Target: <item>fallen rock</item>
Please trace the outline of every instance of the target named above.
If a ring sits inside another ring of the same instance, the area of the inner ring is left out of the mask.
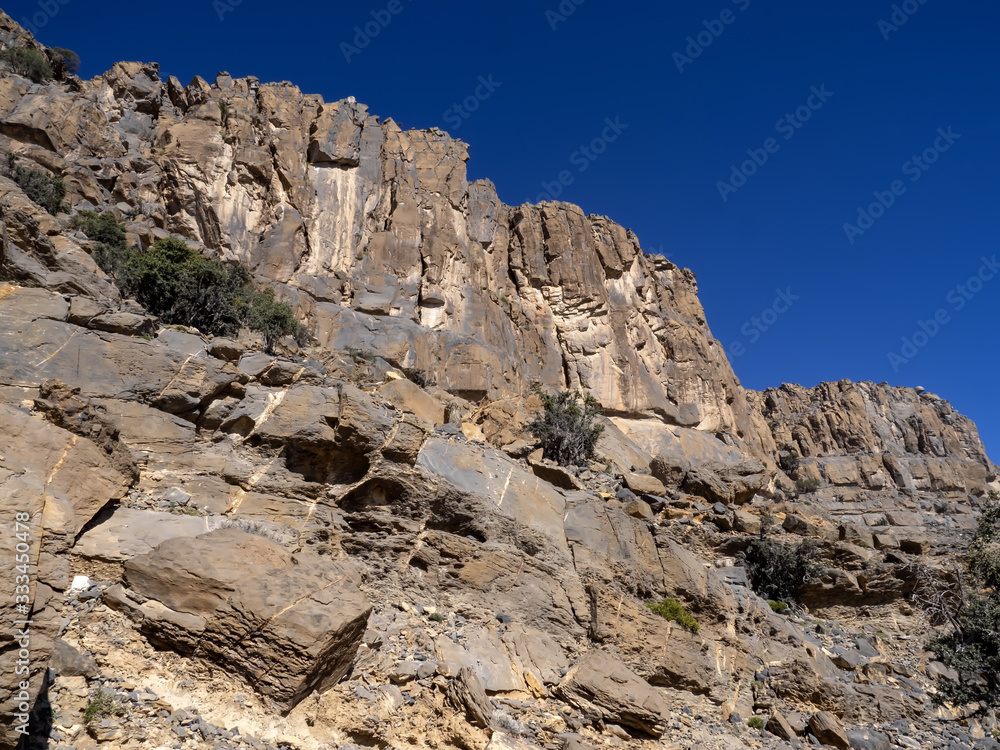
[[[632,473],[628,473],[623,476],[623,482],[630,490],[638,495],[662,495],[666,490],[664,483],[654,476]]]
[[[589,652],[566,676],[556,688],[557,694],[581,710],[595,714],[605,720],[633,728],[657,738],[664,734],[670,711],[656,690],[617,659],[604,651],[594,650]]]
[[[493,716],[493,707],[477,674],[471,667],[463,667],[448,685],[445,695],[454,708],[464,711],[470,723],[484,729],[490,726]]]
[[[549,460],[528,460],[535,475],[558,488],[568,490],[581,490],[585,487],[580,480],[567,469]]]
[[[158,327],[157,318],[125,312],[117,312],[98,315],[86,321],[88,327],[97,330],[131,336],[139,336],[143,335],[150,336],[155,333]]]
[[[246,678],[258,692],[268,698],[285,714],[312,692],[327,690],[348,672],[361,643],[371,606],[359,588],[356,566],[310,553],[294,553],[268,539],[233,528],[216,530],[193,539],[175,538],[163,542],[154,551],[126,562],[125,579],[128,589],[117,585],[104,596],[110,605],[128,612],[152,642],[186,653],[195,652]]]
[[[844,750],[849,750],[851,745],[844,728],[839,719],[833,714],[827,711],[821,711],[811,716],[808,723],[812,733],[822,744],[832,746]]]
[[[798,737],[796,733],[783,714],[775,710],[771,715],[765,727],[767,731],[780,738],[790,742]]]

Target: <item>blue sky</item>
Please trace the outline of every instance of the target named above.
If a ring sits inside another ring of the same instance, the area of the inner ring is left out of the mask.
[[[351,95],[406,127],[440,127],[471,144],[470,178],[492,178],[502,199],[513,204],[553,194],[633,228],[648,251],[660,250],[697,273],[709,322],[745,387],[848,379],[927,387],[976,420],[993,459],[1000,459],[997,329],[1000,272],[991,270],[1000,237],[997,178],[1000,165],[999,44],[1000,6],[970,0],[886,2],[766,3],[761,0],[699,0],[682,4],[589,0],[479,4],[453,1],[390,0],[344,4],[218,0],[178,0],[170,4],[44,0],[4,5],[16,20],[42,14],[41,41],[77,50],[83,60],[82,76],[97,75],[119,59],[156,61],[184,81],[221,72],[287,81],[332,100]]]

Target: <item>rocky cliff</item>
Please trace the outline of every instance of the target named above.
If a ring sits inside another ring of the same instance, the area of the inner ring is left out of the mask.
[[[40,85],[0,67],[0,149],[65,182],[67,210],[51,216],[9,179],[0,177],[0,504],[7,551],[28,533],[29,595],[3,590],[5,613],[25,595],[33,630],[24,688],[15,676],[22,645],[5,631],[1,656],[4,741],[14,746],[17,726],[30,725],[34,742],[80,747],[461,747],[470,750],[675,742],[722,748],[874,736],[909,747],[943,739],[926,722],[960,715],[930,706],[934,666],[921,649],[928,623],[909,601],[918,568],[947,568],[996,472],[970,422],[932,394],[870,384],[837,383],[749,392],[741,387],[705,320],[693,273],[643,251],[634,233],[564,202],[507,207],[489,182],[466,180],[467,147],[439,130],[404,131],[351,99],[329,104],[290,85],[220,75],[184,86],[152,64],[122,63],[89,82],[64,73]],[[93,260],[94,246],[71,220],[80,210],[106,211],[124,222],[130,242],[142,248],[173,234],[210,258],[241,263],[291,305],[314,334],[308,346],[284,340],[277,355],[266,354],[247,331],[233,341],[162,324],[119,291]],[[789,538],[813,537],[822,571],[802,594],[806,608],[783,616],[752,592],[737,556],[758,533],[764,515],[777,517]],[[584,390],[601,402],[605,427],[594,462],[566,469],[540,459],[525,425],[540,408],[532,388]],[[688,630],[644,606],[675,597],[700,623]],[[0,12],[1,45],[44,48]],[[965,717],[955,740],[970,742],[991,725]],[[755,713],[769,725],[763,736],[745,727]]]

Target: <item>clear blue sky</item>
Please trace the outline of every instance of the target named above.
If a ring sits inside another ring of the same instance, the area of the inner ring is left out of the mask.
[[[565,171],[568,183],[559,197],[632,227],[648,250],[660,250],[697,273],[709,324],[727,349],[743,385],[752,388],[846,378],[927,387],[976,420],[993,459],[1000,459],[1000,355],[997,350],[1000,276],[967,284],[1000,249],[1000,108],[998,104],[1000,6],[978,0],[908,0],[893,20],[892,2],[767,3],[762,0],[701,0],[685,3],[579,0],[490,3],[407,0],[335,3],[187,0],[164,4],[68,0],[38,33],[43,42],[77,50],[88,78],[121,59],[154,61],[186,83],[195,73],[210,78],[218,71],[288,81],[331,100],[351,95],[406,127],[440,126],[471,144],[470,177],[490,177],[507,203],[534,200]],[[890,206],[859,227],[858,209],[876,201],[876,190]],[[345,48],[368,21],[379,33],[357,52]],[[44,11],[36,1],[4,5],[15,20]],[[577,150],[602,136],[614,119],[627,128],[586,154]],[[459,114],[451,106],[477,94],[475,111]],[[798,297],[787,310],[776,290]],[[754,175],[733,180],[733,165]],[[906,349],[902,340],[916,334],[918,347]],[[890,362],[891,351],[909,360]]]

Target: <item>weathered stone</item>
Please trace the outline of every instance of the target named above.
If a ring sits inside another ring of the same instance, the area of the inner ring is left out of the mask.
[[[470,667],[463,667],[449,684],[446,693],[447,700],[458,710],[464,710],[469,721],[474,725],[484,729],[491,726],[493,715],[493,707],[475,670]]]
[[[766,724],[765,729],[780,738],[790,742],[798,737],[796,733],[783,715],[779,711],[774,711],[771,715]]]
[[[358,588],[354,567],[306,553],[293,553],[269,540],[234,529],[222,529],[191,539],[171,538],[149,553],[126,562],[126,584],[145,600],[141,606],[125,604],[149,636],[183,652],[194,650],[248,678],[257,690],[286,712],[313,691],[327,689],[345,675],[360,644],[371,608]],[[119,606],[130,594],[117,594]]]
[[[834,714],[826,711],[821,711],[811,716],[809,720],[809,727],[812,733],[821,743],[844,750],[850,750],[850,743],[843,726]]]
[[[663,482],[653,476],[632,473],[628,473],[623,476],[623,482],[629,489],[638,494],[662,495],[666,490]]]
[[[605,720],[624,725],[658,738],[664,733],[670,714],[666,705],[655,689],[631,671],[622,663],[604,651],[594,650],[587,653],[581,661],[572,668],[555,690],[559,695],[582,710],[591,712]]]

